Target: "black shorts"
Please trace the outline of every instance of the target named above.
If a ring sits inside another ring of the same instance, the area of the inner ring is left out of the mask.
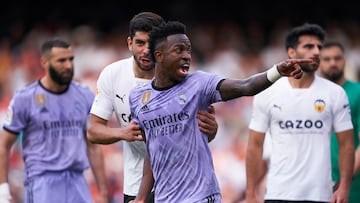
[[[136,197],[137,196],[132,196],[124,194],[124,203],[128,203],[130,201],[135,199]],[[147,200],[146,203],[154,203],[154,192],[151,192],[150,195]]]

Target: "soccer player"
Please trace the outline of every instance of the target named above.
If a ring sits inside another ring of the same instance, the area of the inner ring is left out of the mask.
[[[199,109],[205,110],[210,104],[221,101],[225,101],[243,96],[250,96],[260,92],[269,86],[283,75],[299,78],[303,74],[298,63],[312,63],[312,59],[294,60],[288,60],[273,67],[269,71],[257,74],[245,79],[226,79],[220,76],[199,71],[189,73],[191,58],[191,43],[186,33],[185,25],[176,21],[171,21],[156,28],[151,32],[149,41],[150,55],[155,64],[155,77],[150,83],[132,90],[130,97],[131,114],[134,121],[139,124],[146,142],[147,152],[144,165],[144,174],[139,194],[133,202],[144,202],[154,185],[155,190],[155,203],[168,203],[221,202],[221,196],[214,170],[212,157],[207,141],[207,136],[200,132],[195,115]]]
[[[311,64],[302,64],[303,76],[297,80],[290,78],[282,78],[270,87],[259,94],[254,96],[252,117],[249,124],[250,132],[246,162],[247,186],[246,201],[250,203],[257,202],[255,193],[256,189],[256,184],[261,175],[262,154],[265,135],[267,131],[271,137],[271,154],[266,182],[266,191],[264,199],[266,203],[283,202],[347,202],[353,169],[354,157],[353,130],[348,99],[344,90],[339,86],[315,74],[319,64],[320,51],[323,46],[326,34],[322,27],[316,24],[306,23],[290,30],[286,37],[285,45],[289,58],[313,59],[317,63]],[[339,152],[341,176],[339,189],[332,194],[330,151],[330,137],[334,129],[340,148]]]
[[[360,202],[360,150],[359,141],[360,133],[359,135],[360,119],[360,83],[346,79],[344,73],[346,65],[345,56],[345,49],[341,43],[337,42],[326,42],[323,47],[320,53],[320,62],[319,71],[320,75],[329,80],[343,87],[348,97],[351,111],[352,122],[354,127],[353,135],[355,150],[355,160],[352,180],[349,197],[349,203],[356,203]],[[335,189],[337,189],[340,180],[339,155],[339,143],[334,132],[331,137],[331,150],[332,172],[332,178],[335,183]]]
[[[131,121],[129,102],[129,94],[130,90],[137,86],[141,86],[147,84],[154,76],[154,65],[150,59],[148,46],[149,34],[153,27],[159,25],[164,22],[163,18],[157,14],[152,12],[140,12],[131,19],[129,25],[129,35],[127,39],[128,48],[132,54],[131,57],[117,61],[105,67],[98,78],[97,85],[97,94],[91,109],[88,132],[88,138],[92,143],[109,144],[123,140],[124,164],[124,202],[126,203],[134,199],[138,193],[142,176],[145,150],[145,144],[142,137],[140,136],[141,132],[137,124]],[[214,116],[214,108],[210,105],[207,113],[208,109],[200,110],[197,115],[199,119],[199,125],[202,131],[208,135],[208,141],[210,141],[215,137],[218,126]],[[114,112],[119,126],[114,128],[107,125]],[[153,202],[153,195],[149,195],[148,203]]]
[[[45,75],[39,80],[16,92],[9,105],[0,138],[0,203],[9,203],[11,198],[8,181],[8,162],[11,148],[21,133],[24,164],[25,186],[24,203],[62,203],[66,202],[87,203],[94,203],[83,171],[91,167],[99,190],[99,195],[98,203],[108,203],[108,191],[105,174],[103,156],[101,146],[92,144],[86,140],[86,128],[90,109],[94,96],[90,89],[72,81],[74,70],[74,56],[72,48],[68,43],[60,39],[50,39],[43,43],[41,49],[41,64],[45,71]]]

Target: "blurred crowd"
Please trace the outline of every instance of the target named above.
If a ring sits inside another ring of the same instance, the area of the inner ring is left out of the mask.
[[[20,24],[14,23],[9,29],[8,33],[0,36],[0,122],[2,123],[7,107],[14,92],[40,77],[44,73],[39,63],[39,53],[40,45],[44,39],[57,36],[68,40],[73,45],[75,56],[75,80],[88,86],[95,92],[97,78],[101,70],[108,64],[116,60],[130,56],[126,43],[128,32],[126,25],[115,27],[106,31],[99,29],[96,25],[88,24],[70,26],[62,24],[52,25],[37,23],[30,29],[26,29]],[[284,45],[284,35],[293,25],[286,19],[279,19],[273,26],[267,26],[255,21],[250,21],[245,24],[239,24],[235,22],[211,23],[187,23],[187,29],[193,45],[192,71],[201,70],[235,78],[243,78],[271,67],[275,63],[287,58]],[[242,97],[242,98],[226,102],[215,104],[216,112],[216,118],[219,124],[219,129],[215,140],[210,143],[214,159],[215,168],[222,192],[224,203],[229,203],[238,195],[245,190],[245,159],[248,131],[248,124],[251,112],[252,97]],[[360,81],[360,27],[358,22],[349,21],[343,22],[329,21],[322,25],[328,33],[328,39],[335,39],[343,43],[347,51],[346,56],[347,65],[346,74],[349,79]],[[122,171],[123,167],[122,142],[103,146],[111,198],[112,202],[117,203],[122,202]],[[13,149],[10,165],[10,182],[14,203],[22,203],[23,165],[21,154],[21,141]],[[93,196],[97,195],[93,178],[89,172],[87,177],[92,187]],[[111,125],[115,125],[114,121]]]

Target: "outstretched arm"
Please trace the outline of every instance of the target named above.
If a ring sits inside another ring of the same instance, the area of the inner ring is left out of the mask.
[[[256,74],[244,79],[227,79],[222,81],[218,88],[221,94],[223,100],[225,101],[237,98],[243,96],[253,96],[272,85],[274,82],[282,76],[298,78],[301,78],[302,74],[302,71],[300,66],[301,64],[314,63],[312,59],[289,59],[274,66],[268,70],[264,72]]]

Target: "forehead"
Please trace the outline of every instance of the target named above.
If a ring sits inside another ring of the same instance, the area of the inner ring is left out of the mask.
[[[324,43],[316,36],[314,35],[302,35],[304,36],[300,36],[299,39],[299,45],[310,44],[316,44],[320,45]]]
[[[171,47],[171,45],[182,44],[191,45],[190,41],[187,35],[185,34],[175,34],[173,35],[169,35],[167,38],[168,43]]]
[[[50,56],[53,58],[62,58],[73,57],[73,51],[71,47],[66,48],[58,47],[53,47],[51,51],[51,52]]]
[[[133,39],[141,40],[146,41],[148,41],[149,37],[149,33],[148,32],[140,31],[136,31],[133,37]]]
[[[339,47],[335,46],[330,46],[332,47],[327,47],[322,49],[321,51],[321,55],[327,55],[334,54],[339,55],[343,54],[341,49]]]

